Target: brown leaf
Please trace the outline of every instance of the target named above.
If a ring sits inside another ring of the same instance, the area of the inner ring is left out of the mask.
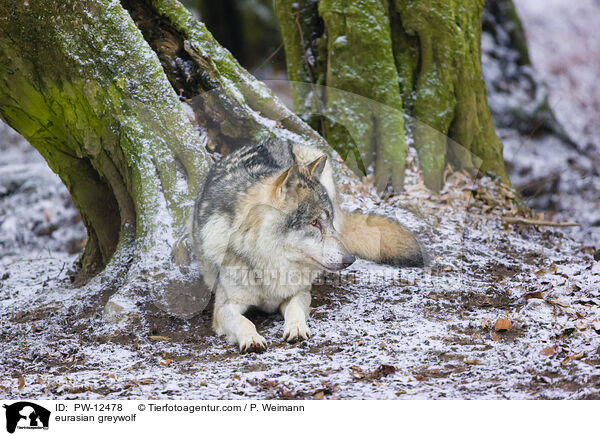
[[[23,377],[19,377],[18,380],[18,389],[21,390],[25,385],[25,381]]]
[[[496,322],[493,328],[497,331],[507,331],[511,329],[511,323],[509,319],[507,318],[499,318]]]
[[[465,360],[465,363],[469,365],[480,365],[482,363],[481,361],[477,359],[472,359],[474,360]]]
[[[360,379],[364,378],[365,375],[363,371],[360,367],[356,366],[352,366],[351,369],[351,373],[352,377],[357,378],[355,379]]]
[[[553,263],[546,269],[542,269],[537,271],[535,274],[538,277],[549,274],[555,274],[557,270],[557,267],[555,263]]]
[[[149,336],[149,340],[150,339],[154,341],[171,341],[171,338],[166,336],[156,335],[152,335],[154,336]]]
[[[538,292],[534,292],[526,293],[524,296],[525,300],[536,299],[543,299],[543,293],[540,291],[536,291]]]
[[[322,400],[324,397],[324,391],[321,390],[321,391],[316,392],[313,397],[314,397],[315,400]]]
[[[499,336],[496,332],[493,332],[492,335],[492,339],[495,341],[499,341],[500,337]]]
[[[582,352],[566,357],[561,363],[563,366],[568,364],[571,360],[574,360],[579,359],[584,356],[584,352],[582,350]]]
[[[375,372],[380,375],[384,377],[395,373],[397,368],[393,367],[395,366],[382,364],[379,367]]]
[[[546,347],[541,350],[541,354],[546,356],[550,356],[554,354],[555,352],[555,351],[554,347]]]

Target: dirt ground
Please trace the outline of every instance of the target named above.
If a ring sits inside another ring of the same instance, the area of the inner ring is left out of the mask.
[[[409,173],[409,192],[381,201],[368,183],[347,188],[345,207],[373,211],[395,217],[419,235],[430,257],[426,270],[395,269],[359,260],[344,276],[328,275],[314,287],[310,325],[314,336],[306,342],[291,345],[282,341],[282,318],[257,313],[251,316],[269,343],[269,350],[262,354],[238,355],[237,349],[210,332],[210,308],[188,321],[169,316],[146,302],[145,318],[125,329],[103,323],[100,312],[109,294],[71,286],[68,273],[78,255],[36,247],[1,257],[0,395],[9,398],[278,398],[600,398],[600,262],[594,259],[594,249],[584,247],[558,231],[502,223],[501,216],[513,213],[509,191],[486,179],[476,183],[460,175],[452,177],[445,192],[433,196]],[[2,200],[20,203],[30,218],[55,195],[61,195],[61,182],[39,172],[24,185]],[[61,211],[45,212],[61,222]]]

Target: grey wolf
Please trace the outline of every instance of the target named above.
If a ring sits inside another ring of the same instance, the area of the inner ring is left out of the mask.
[[[214,164],[195,202],[192,223],[192,241],[204,281],[215,293],[213,327],[217,334],[226,336],[230,343],[237,343],[241,352],[266,350],[267,343],[244,313],[252,306],[270,313],[280,311],[284,318],[283,339],[290,342],[307,339],[311,333],[306,321],[309,313],[311,284],[322,271],[339,271],[351,265],[357,256],[372,261],[400,266],[421,266],[423,262],[422,250],[417,240],[410,232],[393,220],[382,216],[347,213],[341,210],[330,164],[324,154],[316,149],[275,140],[269,140],[241,148]]]

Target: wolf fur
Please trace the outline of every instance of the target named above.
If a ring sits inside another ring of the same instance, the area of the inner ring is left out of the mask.
[[[403,266],[418,266],[423,264],[421,248],[413,235],[393,220],[378,215],[348,214],[340,209],[331,166],[322,152],[312,148],[269,140],[256,145],[241,148],[216,163],[209,173],[195,204],[192,226],[192,240],[204,280],[215,293],[213,327],[217,334],[226,336],[231,343],[237,343],[241,352],[265,350],[268,344],[244,313],[253,306],[267,312],[280,311],[284,318],[283,338],[291,342],[309,338],[310,330],[306,322],[311,299],[310,292],[312,282],[323,270],[338,271],[352,264],[357,256],[377,262]]]

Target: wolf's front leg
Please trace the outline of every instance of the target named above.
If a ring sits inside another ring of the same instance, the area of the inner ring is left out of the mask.
[[[267,346],[266,340],[258,333],[254,324],[242,314],[248,309],[247,305],[233,303],[223,298],[219,298],[219,293],[217,293],[213,317],[213,326],[217,334],[226,336],[230,342],[238,343],[240,352],[244,353],[249,352],[261,352],[266,350]]]
[[[308,339],[311,333],[306,321],[309,311],[310,303],[311,299],[310,292],[306,291],[298,294],[290,298],[280,305],[280,311],[284,318],[284,330],[283,337],[285,341],[292,342]]]

